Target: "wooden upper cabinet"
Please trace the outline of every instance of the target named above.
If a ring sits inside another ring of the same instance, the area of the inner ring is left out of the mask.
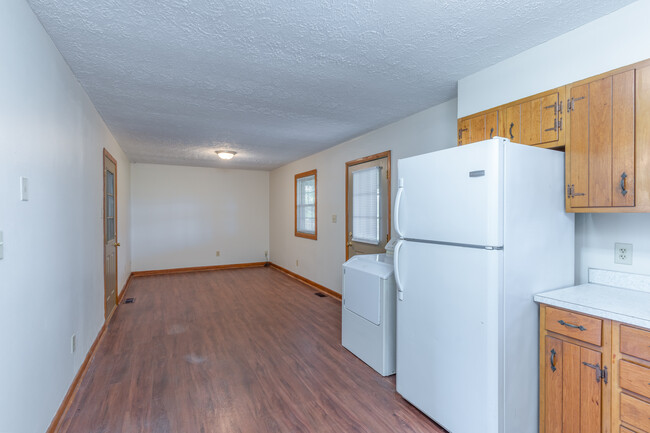
[[[489,139],[498,135],[499,125],[499,110],[493,110],[480,114],[463,118],[458,120],[458,145],[462,145],[472,143]]]
[[[509,139],[513,142],[549,148],[560,148],[564,146],[563,123],[563,110],[564,86],[527,98],[481,113],[463,118],[458,120],[459,145],[466,144],[491,138],[498,135]]]
[[[650,131],[646,125],[650,120],[650,65],[642,68],[629,67],[576,83],[567,86],[566,196],[566,209],[570,212],[603,212],[650,211],[650,172]]]

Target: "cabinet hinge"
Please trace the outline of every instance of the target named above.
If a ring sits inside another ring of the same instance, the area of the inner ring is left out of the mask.
[[[563,120],[561,117],[558,121],[558,130],[560,131],[562,130],[562,126]]]
[[[567,186],[567,198],[572,198],[578,196],[583,196],[586,194],[584,193],[576,193],[574,184],[569,185],[568,183]]]
[[[601,369],[599,364],[592,364],[585,362],[581,363],[589,368],[593,368],[596,372],[596,380],[598,384],[602,379],[605,384],[609,383],[608,382],[608,371],[606,366],[605,366]]]
[[[560,100],[559,102],[556,102],[553,104],[546,106],[542,107],[545,109],[553,108],[554,109],[554,113],[556,116],[560,113],[562,112],[562,105],[563,101]]]
[[[583,97],[575,98],[571,98],[567,99],[567,113],[571,111],[575,110],[575,102],[580,100],[585,99],[584,95]]]

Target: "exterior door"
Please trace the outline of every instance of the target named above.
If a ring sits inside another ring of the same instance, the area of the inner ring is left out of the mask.
[[[390,238],[390,229],[391,225],[390,216],[390,151],[379,154],[373,155],[346,163],[346,259],[359,254],[378,254],[384,252],[386,244]]]
[[[117,197],[116,178],[116,160],[104,149],[103,177],[104,175],[104,189],[103,193],[104,197],[103,219],[104,231],[104,289],[105,317],[107,319],[117,305],[117,254],[116,247],[120,245],[117,242],[117,222],[116,201]]]

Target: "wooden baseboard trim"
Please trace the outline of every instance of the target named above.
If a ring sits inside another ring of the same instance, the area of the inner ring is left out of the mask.
[[[336,299],[341,300],[343,295],[326,287],[312,281],[300,275],[290,271],[274,263],[270,263],[270,266],[298,280],[317,289],[322,292]]]
[[[160,275],[175,274],[180,273],[199,272],[221,270],[246,268],[257,267],[261,267],[265,266],[267,262],[254,262],[250,263],[246,263],[222,265],[217,265],[197,267],[178,268],[133,272],[132,277],[138,277]]]
[[[90,363],[94,357],[96,350],[104,336],[107,328],[124,297],[132,280],[133,272],[129,276],[119,297],[116,306],[102,326],[88,352],[83,363],[80,367],[69,388],[46,433],[57,433],[61,423],[69,409],[76,395],[80,385],[87,372]]]

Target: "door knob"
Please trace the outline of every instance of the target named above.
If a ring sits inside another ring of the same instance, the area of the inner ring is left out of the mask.
[[[352,242],[351,241],[346,244],[348,247],[352,247]]]
[[[118,247],[122,245],[118,242],[116,242],[115,245],[115,247]]]

